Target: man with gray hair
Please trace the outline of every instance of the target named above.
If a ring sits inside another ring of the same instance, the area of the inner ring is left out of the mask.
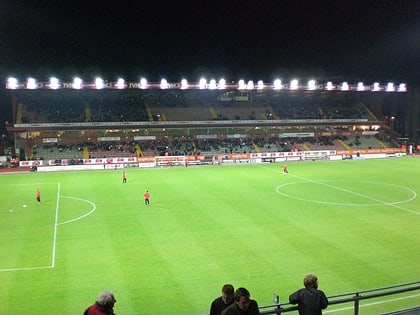
[[[86,315],[115,315],[113,308],[116,301],[114,294],[110,291],[105,290],[100,293],[98,298],[96,302],[92,305],[87,308],[83,314]]]

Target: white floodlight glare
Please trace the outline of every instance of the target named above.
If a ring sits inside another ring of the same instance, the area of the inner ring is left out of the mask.
[[[209,89],[212,90],[216,89],[217,88],[216,81],[215,79],[211,79],[209,83]]]
[[[219,82],[219,89],[225,89],[226,87],[226,83],[225,79],[220,79]]]
[[[316,84],[315,80],[309,80],[307,84],[307,89],[310,90],[315,90],[316,88]]]
[[[35,89],[36,87],[36,80],[33,78],[28,78],[27,84],[27,88],[30,89]]]
[[[373,85],[373,89],[371,90],[376,91],[380,91],[380,84],[377,82],[376,81]]]
[[[349,91],[349,86],[347,82],[342,82],[341,87],[340,85],[340,90],[343,91]]]
[[[51,78],[50,79],[50,88],[53,89],[57,89],[59,86],[59,80],[57,78],[53,77]]]
[[[282,88],[282,81],[280,79],[276,79],[273,84],[274,85],[274,89],[277,90],[283,89]]]
[[[142,89],[148,88],[147,87],[147,80],[145,78],[141,78],[140,81],[139,87]]]
[[[181,89],[187,89],[188,87],[188,81],[186,79],[182,79],[181,82]]]
[[[201,89],[205,89],[206,87],[207,82],[205,78],[201,78],[199,82],[199,88]]]
[[[395,91],[395,87],[393,83],[389,82],[386,87],[385,91],[387,92],[391,92]]]
[[[257,89],[264,89],[264,84],[262,80],[259,80],[257,83]]]
[[[253,90],[254,88],[254,82],[251,80],[249,80],[247,84],[247,89],[249,90]]]
[[[101,78],[97,77],[95,80],[95,85],[96,89],[102,89],[104,86],[104,80]]]
[[[160,88],[163,89],[167,89],[169,87],[168,83],[166,79],[161,79]]]
[[[245,89],[246,89],[246,85],[244,79],[243,81],[242,79],[238,81],[238,89],[242,90]]]
[[[118,89],[122,89],[125,88],[125,80],[121,78],[120,77],[117,81],[117,85],[116,85]]]
[[[362,82],[358,82],[356,90],[359,91],[363,91],[365,90],[364,83]]]
[[[400,83],[397,91],[400,92],[407,92],[407,87],[405,83]]]
[[[328,81],[325,86],[325,89],[329,91],[333,90],[334,88],[334,87],[331,81]]]
[[[76,89],[81,89],[82,87],[82,81],[79,77],[75,77],[77,78],[74,78],[72,85],[73,88]]]
[[[297,79],[293,79],[290,83],[289,88],[291,90],[297,90],[298,88],[298,81]]]
[[[9,77],[7,83],[8,81],[8,88],[12,89],[16,89],[18,85],[18,82],[16,78],[12,77]]]

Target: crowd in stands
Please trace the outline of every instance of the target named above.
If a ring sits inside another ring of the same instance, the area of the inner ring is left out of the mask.
[[[151,121],[176,120],[222,120],[337,119],[374,118],[362,102],[350,94],[342,95],[310,94],[250,92],[248,97],[240,101],[222,101],[218,96],[222,91],[164,91],[142,90],[90,90],[28,91],[17,91],[15,102],[17,108],[16,123],[36,123],[45,122],[52,123]],[[58,144],[42,144],[42,138],[53,138],[57,136],[41,135],[27,146],[31,147],[31,157],[38,159],[51,157],[79,159],[90,157],[120,157],[171,155],[181,155],[264,152],[300,150],[339,149],[345,147],[367,148],[379,146],[372,135],[372,141],[367,141],[368,137],[342,138],[335,136],[327,136],[320,132],[316,136],[305,138],[296,137],[290,138],[281,138],[275,134],[282,132],[278,130],[260,136],[249,132],[230,138],[228,136],[204,139],[184,136],[176,137],[159,136],[154,140],[135,141],[133,136],[125,135],[121,137],[121,141],[102,141],[97,139],[107,136],[104,130],[88,136],[91,131],[80,132],[72,143],[66,144],[58,139]],[[327,130],[326,134],[338,134]]]
[[[24,91],[19,94],[16,101],[19,106],[23,106],[22,115],[20,119],[22,123],[35,123],[44,122],[57,123],[80,122],[113,122],[136,121],[144,121],[148,120],[145,105],[141,94],[132,93],[132,91],[127,90],[125,91],[105,91],[99,94],[94,91],[83,91],[83,93],[76,91],[28,91]]]
[[[351,148],[363,149],[376,148],[380,148],[380,141],[384,140],[374,136],[334,136],[322,136],[318,137],[294,137],[280,138],[276,137],[234,138],[194,139],[187,137],[172,138],[170,137],[162,137],[152,140],[118,142],[114,141],[98,142],[88,141],[80,143],[64,145],[55,144],[35,145],[32,148],[32,159],[70,159],[79,160],[85,158],[135,157],[160,156],[168,155],[172,156],[187,155],[200,155],[211,156],[219,154],[273,152],[282,152],[316,150],[341,150]]]
[[[74,91],[70,90],[50,91],[21,91],[17,93],[16,104],[22,107],[18,119],[23,123],[52,122],[56,123],[81,122],[114,122],[137,121],[186,120],[256,120],[263,119],[267,120],[284,119],[319,119],[372,118],[360,100],[349,97],[301,96],[292,96],[287,93],[277,95],[268,93],[263,96],[252,96],[246,101],[221,102],[215,94],[193,91],[188,94],[176,93],[164,93],[160,91],[116,90],[97,91],[93,90]],[[193,115],[187,115],[190,111]]]

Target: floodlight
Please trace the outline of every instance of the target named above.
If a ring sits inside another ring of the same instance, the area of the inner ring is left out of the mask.
[[[59,80],[57,78],[53,77],[51,78],[50,79],[50,88],[53,89],[57,89],[59,86]]]
[[[220,79],[219,82],[219,89],[225,89],[226,87],[226,83],[225,79]]]
[[[238,89],[243,90],[241,89],[246,89],[245,81],[243,80],[239,80],[238,83]]]
[[[249,90],[253,90],[254,88],[254,82],[251,80],[249,80],[247,84],[247,87],[245,87]]]
[[[95,79],[95,87],[98,89],[102,89],[104,86],[104,81],[103,79],[98,77],[98,78]]]
[[[316,84],[315,80],[309,80],[307,84],[307,89],[310,90],[315,90],[316,88]]]
[[[18,82],[16,78],[12,77],[10,77],[7,82],[7,87],[11,89],[16,89],[18,85]]]
[[[74,78],[72,86],[75,89],[81,89],[82,87],[82,81],[79,77],[75,77],[77,78]]]
[[[181,89],[187,89],[188,87],[188,83],[186,79],[182,79],[181,82]]]
[[[385,91],[387,92],[391,92],[395,91],[395,87],[393,83],[389,82],[386,87]]]
[[[340,85],[340,90],[343,91],[347,91],[349,90],[349,86],[347,82],[342,82],[341,87]]]
[[[215,79],[211,79],[209,83],[209,89],[210,89],[212,90],[217,88],[216,81]]]
[[[273,84],[274,85],[274,89],[277,90],[283,89],[282,88],[282,81],[280,79],[276,79]]]
[[[333,90],[334,88],[334,87],[331,81],[328,81],[326,84],[325,89],[329,91]]]
[[[120,77],[117,81],[117,88],[119,89],[123,89],[125,86],[125,80],[121,78]]]
[[[160,88],[163,89],[167,89],[168,87],[168,83],[166,79],[161,79]]]
[[[373,85],[373,86],[372,90],[375,91],[380,91],[380,84],[377,82],[376,81]]]
[[[259,80],[257,83],[257,89],[264,89],[264,84],[262,80]]]
[[[405,92],[407,91],[407,87],[405,83],[400,83],[398,88],[398,92]]]
[[[365,89],[363,82],[358,82],[357,87],[357,91],[364,91]]]
[[[33,78],[28,78],[27,84],[27,88],[30,89],[35,89],[36,87],[36,80]]]
[[[199,88],[201,89],[205,89],[206,85],[207,82],[205,78],[201,78],[199,82]]]
[[[142,89],[145,89],[147,86],[147,80],[145,78],[141,78],[140,81],[140,85],[138,86]]]
[[[291,90],[297,90],[298,88],[298,81],[297,79],[293,79],[290,83],[289,88]]]

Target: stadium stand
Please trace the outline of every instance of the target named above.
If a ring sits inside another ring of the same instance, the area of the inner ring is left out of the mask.
[[[378,99],[364,99],[361,94],[320,91],[249,91],[245,92],[209,90],[145,90],[133,89],[77,90],[14,90],[15,123],[38,124],[60,124],[105,123],[99,128],[65,128],[42,128],[36,131],[30,130],[28,134],[17,133],[16,143],[25,153],[24,159],[32,159],[108,157],[142,157],[169,154],[193,155],[198,154],[211,155],[233,153],[284,152],[293,151],[372,149],[398,146],[389,131],[389,123],[385,120],[378,120],[377,117],[385,117],[378,106]],[[193,123],[189,127],[176,126],[178,122]],[[213,121],[223,122],[222,127],[214,126]],[[135,127],[126,127],[124,123],[134,123]],[[175,123],[170,128],[164,124],[171,122]],[[365,121],[365,124],[352,122],[355,120]],[[374,108],[368,108],[373,102]],[[271,123],[266,126],[262,122]]]

